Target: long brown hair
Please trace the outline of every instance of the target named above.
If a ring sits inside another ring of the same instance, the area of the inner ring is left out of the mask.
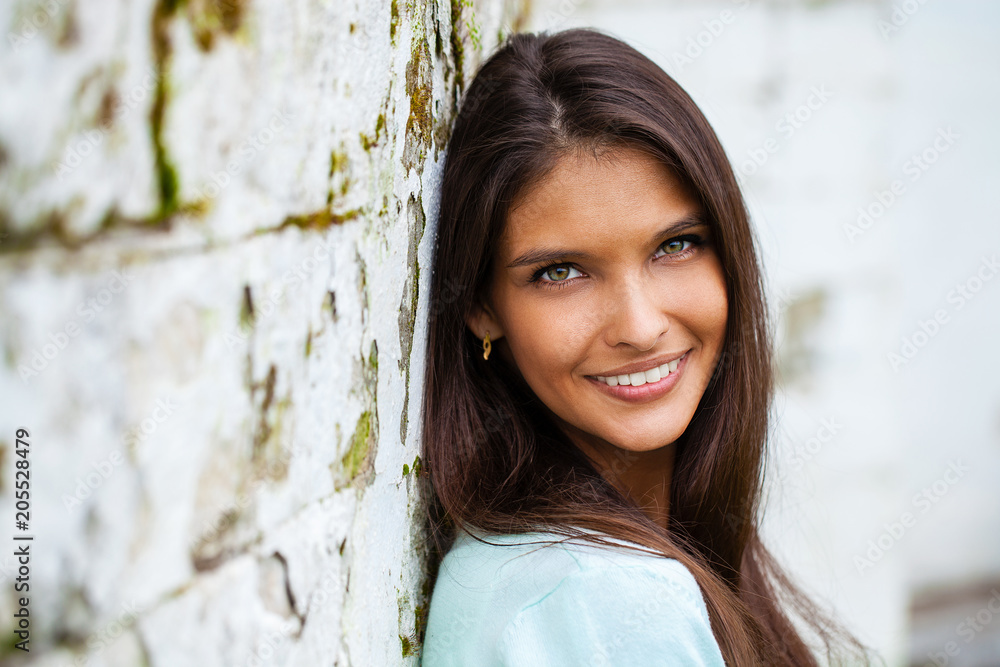
[[[662,69],[625,43],[593,30],[569,30],[554,34],[515,34],[485,62],[467,91],[449,142],[443,178],[431,285],[423,432],[424,459],[430,474],[429,523],[439,559],[459,529],[468,525],[490,533],[523,533],[541,530],[603,543],[599,534],[636,543],[683,563],[698,581],[707,604],[714,633],[727,665],[817,665],[804,631],[797,630],[786,610],[794,611],[832,661],[835,648],[851,649],[854,661],[868,662],[862,646],[824,615],[787,578],[759,540],[757,516],[773,382],[770,332],[755,241],[734,173],[712,128],[689,96]],[[695,192],[708,218],[726,280],[728,317],[722,356],[689,425],[676,444],[668,529],[664,531],[596,469],[546,415],[546,410],[516,370],[496,356],[484,362],[481,343],[467,327],[466,317],[488,292],[493,261],[511,204],[573,148],[626,147],[647,151],[668,166]]]

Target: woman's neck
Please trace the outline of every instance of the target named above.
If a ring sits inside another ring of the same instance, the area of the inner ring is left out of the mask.
[[[670,489],[674,462],[675,448],[673,443],[651,451],[634,451],[622,449],[572,427],[568,424],[560,421],[562,429],[576,446],[584,453],[605,479],[631,500],[652,520],[664,529],[668,529]]]

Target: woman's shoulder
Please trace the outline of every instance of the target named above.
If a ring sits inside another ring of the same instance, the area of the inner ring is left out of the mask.
[[[513,584],[525,578],[530,578],[532,588],[544,587],[545,579],[555,579],[552,585],[571,575],[598,575],[611,569],[634,568],[647,570],[663,579],[677,583],[687,590],[698,590],[697,584],[688,570],[679,561],[656,554],[636,543],[609,537],[589,529],[578,529],[580,533],[588,534],[600,539],[603,543],[597,543],[582,536],[567,536],[559,533],[540,531],[516,534],[495,534],[471,529],[458,536],[442,563],[440,574],[460,578],[467,585],[482,581],[489,582],[491,589],[496,590],[498,582]]]
[[[442,562],[431,601],[425,645],[425,665],[512,665],[531,656],[545,655],[550,664],[580,664],[571,660],[587,659],[610,647],[630,652],[617,657],[632,659],[667,650],[678,641],[677,650],[688,650],[693,642],[699,651],[717,652],[701,592],[689,571],[676,560],[628,549],[626,541],[607,539],[613,544],[606,546],[553,533],[540,532],[511,535],[474,533],[460,536]],[[627,650],[619,645],[633,632],[639,633],[641,641],[629,640]],[[663,628],[665,635],[647,635],[647,631]]]

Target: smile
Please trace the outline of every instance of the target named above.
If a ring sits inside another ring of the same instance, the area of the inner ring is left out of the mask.
[[[629,386],[638,387],[650,383],[655,383],[667,377],[676,370],[681,361],[686,358],[687,352],[682,357],[645,371],[641,371],[623,375],[601,376],[590,376],[599,381],[606,383],[609,387],[624,386]]]

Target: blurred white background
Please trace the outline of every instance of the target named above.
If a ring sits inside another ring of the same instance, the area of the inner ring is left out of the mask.
[[[537,0],[530,30],[593,26],[625,40],[656,61],[689,92],[713,124],[739,174],[760,239],[778,331],[779,386],[764,521],[766,537],[779,557],[815,597],[834,607],[847,625],[893,665],[1000,666],[1000,353],[996,345],[1000,323],[1000,128],[1000,3],[974,0],[812,1]]]

